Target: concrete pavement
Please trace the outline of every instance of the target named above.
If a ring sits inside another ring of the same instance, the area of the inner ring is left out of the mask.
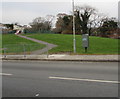
[[[7,55],[6,57],[4,56],[1,57],[2,60],[37,60],[52,61],[86,61],[101,62],[119,62],[120,60],[119,59],[119,55],[75,55],[61,54],[56,54],[48,55],[44,54],[46,55],[25,55],[27,56],[21,55]]]

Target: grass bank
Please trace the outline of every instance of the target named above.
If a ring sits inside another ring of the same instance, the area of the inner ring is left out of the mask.
[[[2,35],[2,50],[3,48],[6,49],[6,53],[13,53],[11,54],[16,53],[20,53],[24,51],[25,49],[26,52],[35,51],[33,50],[43,49],[41,48],[45,47],[45,45],[34,42],[26,39],[22,38],[19,37],[14,34],[6,34]]]
[[[89,52],[85,53],[83,46],[82,48],[82,39],[80,35],[76,35],[76,44],[77,54],[114,54],[118,54],[118,39],[114,39],[106,38],[98,37],[90,36],[89,39],[89,43],[90,41],[88,51]],[[53,53],[72,53],[73,51],[73,35],[57,34],[29,34],[28,37],[34,38],[40,40],[48,42],[54,44],[58,45],[58,47],[54,48],[48,52]]]

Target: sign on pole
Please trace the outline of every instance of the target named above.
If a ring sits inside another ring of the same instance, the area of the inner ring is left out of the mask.
[[[85,52],[87,52],[87,48],[89,47],[89,35],[87,34],[83,34],[82,37],[82,47],[85,48]]]

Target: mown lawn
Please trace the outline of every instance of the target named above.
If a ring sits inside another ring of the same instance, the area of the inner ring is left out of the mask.
[[[0,34],[0,48],[2,48],[2,34]]]
[[[5,52],[8,53],[13,53],[11,54],[16,53],[20,53],[25,51],[30,53],[30,51],[38,50],[39,49],[43,49],[41,48],[45,47],[45,45],[34,42],[26,39],[22,38],[19,37],[14,34],[6,34],[2,35],[2,49],[5,49]]]
[[[114,54],[118,54],[118,39],[114,39],[106,38],[98,37],[90,36],[89,39],[90,43],[89,44],[88,52],[86,53],[85,52],[83,47],[82,49],[82,40],[80,35],[76,35],[76,44],[77,54]],[[72,35],[58,34],[31,34],[30,36],[30,34],[27,36],[33,38],[44,41],[58,45],[58,47],[54,48],[53,49],[48,52],[50,53],[64,53],[68,52],[72,53],[73,51],[73,37]]]
[[[2,53],[2,34],[0,34],[0,53]]]

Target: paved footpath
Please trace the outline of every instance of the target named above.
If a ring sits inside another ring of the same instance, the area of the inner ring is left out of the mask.
[[[54,54],[50,55],[46,56],[48,55],[26,55],[26,57],[23,56],[25,55],[7,55],[6,57],[2,56],[1,58],[4,60],[31,60],[46,61],[81,61],[96,62],[119,62],[120,60],[119,61],[119,56],[117,55],[75,55],[61,54]]]
[[[44,53],[51,49],[55,47],[56,47],[58,46],[50,43],[49,43],[39,40],[32,38],[20,35],[16,35],[22,38],[24,38],[38,43],[46,45],[46,47],[42,49],[34,51],[30,54],[32,54],[36,55]]]

